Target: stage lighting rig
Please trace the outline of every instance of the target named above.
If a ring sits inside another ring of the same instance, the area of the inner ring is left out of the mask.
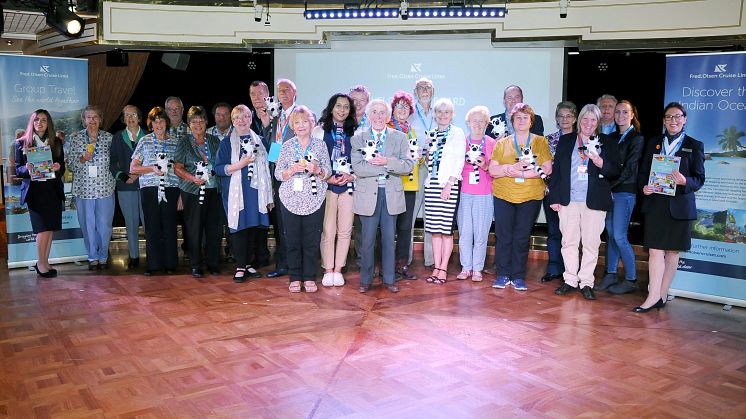
[[[85,20],[73,12],[74,5],[71,0],[70,3],[61,2],[54,0],[50,0],[44,13],[46,17],[46,22],[49,26],[54,28],[67,37],[74,38],[81,36],[85,25]]]

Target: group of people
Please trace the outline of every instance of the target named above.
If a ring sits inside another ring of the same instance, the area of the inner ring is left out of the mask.
[[[454,122],[454,104],[447,98],[436,99],[433,82],[424,78],[417,81],[412,94],[398,90],[390,102],[372,98],[362,84],[331,96],[318,121],[314,112],[296,102],[296,85],[289,79],[278,80],[274,107],[266,83],[255,80],[249,90],[252,108],[218,103],[211,109],[216,125],[207,129],[208,115],[202,106],[191,106],[183,123],[184,106],[178,97],[168,97],[164,108],[156,106],[146,116],[147,133],[141,128],[141,111],[130,104],[123,109],[125,128],[114,136],[100,129],[103,117],[96,106],[87,106],[81,114],[84,130],[71,134],[64,150],[55,138],[52,117],[42,108],[31,115],[25,135],[16,141],[16,172],[23,180],[21,200],[27,204],[38,245],[37,273],[44,278],[57,275],[48,262],[52,231],[60,229],[64,195],[60,178],[66,167],[73,172],[73,189],[91,270],[106,268],[116,192],[128,232],[129,267],[139,266],[138,225],[144,224],[147,255],[146,275],[177,270],[177,210],[183,210],[183,238],[194,278],[204,276],[202,261],[210,274],[219,275],[220,245],[226,227],[230,251],[235,259],[234,282],[261,277],[256,265],[268,261],[267,230],[271,224],[275,232],[275,268],[267,277],[289,276],[289,292],[316,292],[320,259],[323,286],[344,286],[343,271],[353,239],[360,271],[359,292],[368,292],[377,270],[389,292],[398,292],[397,280],[417,279],[411,272],[413,227],[417,215],[423,210],[425,233],[425,265],[432,269],[425,282],[445,285],[457,227],[461,269],[455,279],[482,281],[489,231],[494,220],[496,277],[491,287],[527,290],[526,268],[531,230],[543,204],[547,221],[549,262],[542,283],[561,278],[557,296],[579,290],[585,299],[595,300],[595,289],[620,294],[638,291],[634,252],[626,232],[639,193],[645,218],[644,245],[650,249],[648,298],[633,310],[643,312],[662,307],[678,264],[678,253],[691,248],[690,224],[696,217],[694,193],[704,184],[704,145],[685,134],[686,108],[674,102],[664,108],[664,134],[644,141],[635,105],[606,95],[578,110],[572,102],[559,102],[555,111],[556,131],[544,136],[544,122],[524,100],[520,86],[508,86],[502,95],[506,111],[492,116],[486,106],[475,106],[465,114],[466,133]],[[676,196],[657,195],[647,184],[652,158],[658,154],[681,157],[680,169],[674,173]],[[31,183],[25,154],[30,147],[51,146],[57,178]],[[606,274],[597,286],[594,275],[603,230],[607,230]],[[624,268],[624,281],[617,280],[620,259]]]

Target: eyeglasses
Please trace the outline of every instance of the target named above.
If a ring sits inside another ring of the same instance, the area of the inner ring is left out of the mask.
[[[128,117],[137,117],[137,113],[130,113],[128,112],[123,114],[125,115],[123,116]]]
[[[433,89],[433,87],[428,85],[418,85],[420,86],[416,86],[416,90],[421,91],[432,91]]]
[[[399,102],[395,105],[395,109],[399,110],[401,109],[405,109],[409,110],[410,108],[410,106],[408,104]]]
[[[678,114],[676,115],[666,115],[664,116],[664,120],[669,122],[672,121],[673,121],[677,122],[683,118],[685,116],[682,114]]]
[[[575,118],[575,115],[571,114],[563,115],[561,114],[556,117],[559,119],[571,119]]]

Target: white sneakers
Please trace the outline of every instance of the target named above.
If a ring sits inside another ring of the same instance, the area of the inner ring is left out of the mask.
[[[329,273],[324,273],[322,280],[322,285],[326,287],[337,286],[344,286],[345,282],[344,278],[341,273],[331,272],[327,272]]]

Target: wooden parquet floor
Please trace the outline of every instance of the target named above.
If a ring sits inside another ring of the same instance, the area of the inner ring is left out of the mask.
[[[609,417],[746,418],[746,310],[723,311],[720,305],[677,298],[659,312],[636,314],[629,310],[643,300],[641,294],[616,297],[600,292],[598,301],[585,301],[579,293],[562,297],[552,294],[558,283],[540,284],[546,261],[531,259],[527,292],[491,289],[491,282],[450,281],[442,287],[421,281],[400,281],[402,291],[395,295],[380,287],[360,295],[357,290],[357,272],[348,273],[345,288],[321,288],[317,294],[288,294],[286,279],[262,279],[235,285],[228,274],[196,280],[185,274],[147,278],[116,267],[105,277],[71,264],[60,267],[60,277],[45,281],[24,270],[0,273],[0,417],[19,418],[406,418]],[[413,266],[416,274],[425,273],[419,262]]]

